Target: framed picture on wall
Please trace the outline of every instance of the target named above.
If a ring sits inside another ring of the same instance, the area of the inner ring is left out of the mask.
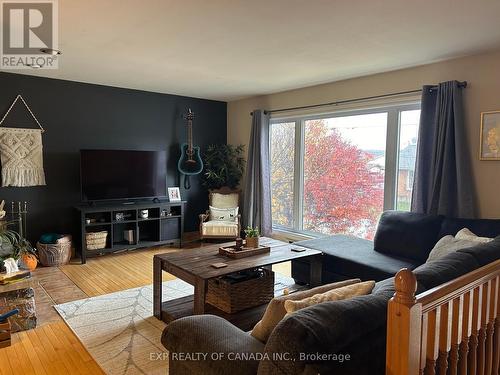
[[[169,201],[172,202],[180,202],[181,200],[180,190],[179,187],[169,187],[168,189],[168,193]]]
[[[500,160],[500,111],[492,111],[488,112],[481,112],[481,123],[480,146],[480,160]]]

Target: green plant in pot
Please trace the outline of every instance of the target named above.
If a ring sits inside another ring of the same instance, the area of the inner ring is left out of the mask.
[[[36,250],[32,246],[30,242],[15,231],[7,228],[9,225],[17,223],[16,222],[0,221],[0,271],[3,271],[4,266],[3,264],[5,259],[12,258],[21,263],[22,266],[27,269],[32,270],[36,267],[38,262]]]
[[[257,227],[253,228],[249,226],[244,230],[246,237],[245,236],[246,242],[246,247],[252,248],[256,248],[259,247],[259,239],[260,235],[259,228]]]
[[[5,259],[11,258],[18,259],[15,257],[16,253],[15,244],[19,241],[20,237],[18,233],[8,228],[8,226],[13,223],[3,220],[0,223],[0,271],[4,271],[4,266],[3,264]]]
[[[233,189],[237,188],[243,175],[245,166],[244,151],[244,145],[238,145],[238,146],[222,144],[209,146],[203,156],[204,160],[204,165],[205,171],[203,177],[203,185],[207,187],[209,190],[222,188],[227,186]]]

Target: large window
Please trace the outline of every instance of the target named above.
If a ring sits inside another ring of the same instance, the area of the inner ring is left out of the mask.
[[[418,105],[401,106],[334,114],[327,116],[309,116],[283,120],[273,119],[271,127],[271,169],[273,226],[281,229],[325,234],[346,233],[372,239],[378,218],[384,209],[408,210],[411,202],[419,118],[420,112]]]

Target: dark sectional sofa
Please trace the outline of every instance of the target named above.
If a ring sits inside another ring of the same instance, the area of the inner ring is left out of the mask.
[[[337,235],[316,239],[301,241],[296,244],[322,251],[324,255],[323,259],[322,282],[326,283],[353,278],[380,281],[392,276],[402,268],[414,269],[425,262],[430,252],[439,239],[446,235],[454,235],[463,228],[468,228],[478,236],[495,237],[500,233],[500,220],[484,219],[460,219],[396,211],[386,211],[381,216],[375,236],[374,241],[343,235]],[[292,277],[299,283],[309,283],[309,262],[305,260],[292,261]]]
[[[162,337],[162,342],[171,354],[170,375],[189,374],[256,374],[260,375],[281,374],[349,374],[356,375],[385,373],[385,358],[387,303],[394,293],[394,276],[400,266],[413,268],[418,284],[418,294],[500,259],[500,235],[489,243],[481,244],[449,254],[435,261],[424,263],[430,250],[442,235],[454,234],[465,226],[479,235],[494,237],[500,234],[500,220],[476,220],[448,219],[408,213],[387,212],[382,216],[374,243],[340,236],[319,240],[303,241],[302,245],[317,248],[325,252],[325,282],[350,277],[379,280],[371,294],[340,301],[323,303],[303,309],[287,317],[279,323],[266,343],[262,343],[221,318],[209,315],[193,316],[177,320],[167,326]],[[206,357],[179,359],[179,353],[204,353]],[[317,354],[331,356],[324,360],[318,360]],[[384,260],[391,263],[386,266]],[[345,360],[347,353],[350,360]]]

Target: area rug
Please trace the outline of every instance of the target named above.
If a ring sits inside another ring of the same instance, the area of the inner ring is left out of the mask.
[[[108,375],[167,374],[168,368],[168,360],[165,349],[160,341],[165,324],[154,317],[152,313],[152,285],[141,287],[53,306],[77,336],[95,360]],[[180,279],[163,282],[163,300],[173,299],[193,294],[193,287]],[[289,285],[293,284],[293,279],[276,274],[275,290],[280,290]]]

